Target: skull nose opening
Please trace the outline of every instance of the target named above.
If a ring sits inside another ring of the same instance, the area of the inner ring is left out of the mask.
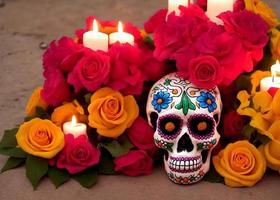
[[[194,149],[194,145],[193,145],[191,140],[188,134],[186,132],[179,140],[177,150],[178,153],[185,151],[190,152]]]

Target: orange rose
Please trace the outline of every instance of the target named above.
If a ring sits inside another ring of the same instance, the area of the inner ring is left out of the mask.
[[[133,124],[134,120],[138,117],[139,109],[137,104],[133,96],[124,96],[119,92],[106,87],[107,88],[102,88],[96,91],[91,98],[91,103],[88,108],[89,114],[89,125],[94,128],[96,128],[99,134],[106,137],[110,137],[114,138],[119,136],[128,128]]]
[[[220,175],[224,177],[225,183],[227,186],[234,187],[241,187],[245,186],[250,187],[256,184],[263,176],[265,172],[266,168],[266,162],[261,153],[256,147],[245,140],[241,141],[229,144],[225,149],[219,152],[219,154],[213,157],[213,163],[216,170]]]
[[[273,28],[271,31],[271,36],[270,47],[272,55],[275,60],[280,59],[280,32],[277,28]]]
[[[33,120],[23,123],[20,127],[16,135],[17,142],[20,147],[26,152],[32,155],[40,157],[49,159],[54,157],[59,151],[63,149],[64,145],[64,135],[61,129],[54,124],[49,120],[44,120],[37,118],[33,119]]]
[[[36,115],[36,107],[40,107],[45,110],[47,109],[48,105],[41,97],[41,92],[42,88],[40,87],[39,87],[35,89],[30,97],[25,109],[27,115],[31,117]]]
[[[77,100],[74,100],[74,101],[70,103],[66,103],[63,105],[56,108],[52,114],[51,117],[52,123],[53,121],[56,125],[61,127],[65,122],[71,121],[73,115],[75,115],[77,117],[79,122],[82,122],[87,123],[87,116],[85,115],[83,107],[81,106]]]
[[[266,144],[259,147],[259,148],[263,154],[267,162],[268,167],[272,169],[280,172],[280,134],[279,130],[280,126],[280,120],[276,120],[272,125],[268,131],[269,135],[271,136],[272,140]]]

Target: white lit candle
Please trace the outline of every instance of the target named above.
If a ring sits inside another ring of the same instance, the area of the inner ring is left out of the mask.
[[[270,77],[263,78],[261,81],[260,88],[261,91],[267,91],[272,88],[273,89],[279,89],[280,87],[280,77],[278,76],[280,73],[280,65],[278,59],[276,63],[271,68],[271,72],[272,76]]]
[[[96,20],[94,20],[93,23],[93,30],[88,32],[84,33],[83,38],[83,44],[84,46],[89,48],[95,51],[99,50],[106,51],[104,52],[108,51],[108,35],[104,33],[102,33],[98,31],[98,25]]]
[[[211,21],[212,21],[218,24],[222,24],[222,21],[216,17],[223,12],[228,11],[233,11],[233,7],[235,2],[235,0],[208,0],[207,3],[207,15]]]
[[[193,5],[194,1],[195,0],[168,0],[168,12],[167,16],[168,15],[173,12],[175,11],[175,15],[178,15],[176,16],[180,15],[179,5],[180,6],[184,6],[186,7],[190,4],[188,3],[192,3]]]
[[[113,43],[120,42],[122,44],[128,43],[133,46],[134,44],[134,36],[131,34],[124,32],[123,31],[123,26],[121,22],[119,22],[118,25],[118,32],[111,33],[109,37],[110,44],[115,44]]]
[[[86,127],[87,129],[86,124],[82,123],[77,123],[77,120],[75,116],[73,116],[71,122],[67,122],[63,124],[63,130],[64,134],[72,134],[75,138],[81,135],[87,135],[86,129]]]

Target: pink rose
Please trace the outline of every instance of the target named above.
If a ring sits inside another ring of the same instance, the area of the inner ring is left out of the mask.
[[[158,11],[145,22],[144,27],[145,31],[148,33],[153,33],[157,27],[159,25],[165,23],[166,19],[167,11],[168,13],[167,9],[161,9]]]
[[[158,61],[153,55],[153,50],[150,49],[143,46],[141,49],[142,53],[142,62],[141,67],[143,72],[144,78],[147,81],[156,81],[163,77],[164,75],[168,74],[171,70],[169,66],[164,62]]]
[[[108,53],[111,59],[111,69],[109,81],[107,85],[115,90],[119,90],[122,94],[127,95],[140,95],[142,92],[144,80],[144,76],[142,72],[141,65],[142,60],[141,55],[141,50],[128,44],[122,44],[116,43],[110,48]]]
[[[71,93],[68,85],[64,77],[64,76],[60,70],[56,69],[56,70],[49,72],[46,79],[44,83],[43,90],[42,88],[41,94],[42,98],[49,104],[53,106],[57,106],[64,102],[65,101],[70,101],[71,99]]]
[[[153,156],[155,155],[157,151],[157,147],[155,146],[154,141],[153,134],[154,136],[154,131],[149,125],[147,121],[141,117],[138,117],[134,122],[132,126],[128,130],[128,136],[133,145],[142,150],[144,150],[149,153],[149,155]]]
[[[108,55],[101,51],[93,51],[89,49],[85,49],[84,54],[84,55],[79,61],[74,68],[74,70],[69,74],[68,79],[68,83],[69,83],[74,86],[76,92],[79,92],[82,88],[86,88],[89,92],[93,92],[108,81],[108,77],[110,70],[110,58]]]
[[[81,57],[82,55],[82,51],[81,53],[82,46],[74,42],[73,39],[66,37],[62,37],[60,40],[51,42],[49,47],[46,51],[43,56],[44,75],[46,78],[50,72],[56,69],[59,69],[68,72],[72,71],[72,70],[74,66]]]
[[[253,62],[249,52],[245,50],[240,39],[234,35],[230,34],[224,30],[224,28],[215,24],[212,24],[208,31],[203,34],[198,40],[195,45],[195,51],[200,52],[200,54],[213,56],[217,59],[224,70],[223,73],[223,79],[221,84],[228,85],[234,81],[241,73],[251,71],[253,68]]]
[[[59,154],[57,158],[57,162],[56,164],[58,169],[65,169],[71,174],[75,174],[83,171],[99,163],[100,151],[97,149],[90,143],[85,135],[82,135],[76,138],[71,134],[67,134],[66,136],[65,134],[65,145],[63,149]]]
[[[131,151],[125,155],[118,157],[114,160],[115,166],[115,171],[120,172],[128,176],[133,176],[148,175],[152,173],[153,164],[153,160],[148,155],[145,151],[141,150],[133,150]]]
[[[244,10],[245,9],[245,5],[244,0],[236,0],[234,4],[234,10],[233,8],[234,12],[238,12]]]
[[[197,0],[197,5],[201,7],[203,10],[207,10],[207,0]]]
[[[215,57],[211,56],[200,56],[190,61],[190,69],[191,69],[189,73],[190,79],[193,83],[199,87],[206,88],[204,89],[209,89],[217,85],[221,82],[223,69],[221,68],[220,64],[216,59]]]
[[[226,113],[226,114],[223,121],[223,132],[225,137],[235,139],[241,136],[242,136],[242,131],[246,123],[246,119],[245,117],[240,115],[235,111],[233,111]]]
[[[154,42],[156,49],[155,47],[154,55],[159,61],[163,61],[170,58],[173,53],[174,53],[181,47],[183,39],[183,31],[179,25],[170,23],[164,23],[166,24],[162,24],[157,27],[154,33]]]
[[[233,12],[228,12],[222,13],[219,17],[224,23],[225,28],[228,32],[233,34],[240,38],[247,50],[252,51],[256,49],[263,49],[264,47],[267,43],[269,38],[267,33],[269,28],[265,21],[258,15],[253,13],[253,12],[245,10],[238,12],[231,13]]]

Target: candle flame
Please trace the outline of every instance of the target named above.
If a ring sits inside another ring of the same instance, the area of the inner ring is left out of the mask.
[[[123,32],[123,25],[120,20],[118,23],[118,32]]]
[[[93,30],[94,32],[98,32],[98,25],[96,20],[94,18],[93,25]]]
[[[280,64],[278,59],[276,62],[276,65],[279,65]]]
[[[77,122],[77,120],[74,114],[72,117],[71,125],[72,124],[74,126],[76,126]]]

